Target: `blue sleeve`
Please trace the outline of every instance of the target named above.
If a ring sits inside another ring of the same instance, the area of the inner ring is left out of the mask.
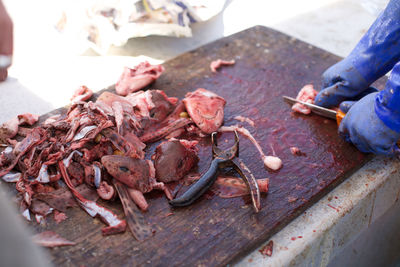
[[[384,75],[400,60],[400,1],[396,0],[391,0],[384,11],[380,15],[355,47],[348,57],[352,64],[366,81],[369,84],[373,83],[375,80]]]
[[[380,92],[377,96],[375,102],[375,111],[378,116],[385,124],[387,126],[394,131],[400,132],[400,62],[395,65],[387,82],[384,90]]]

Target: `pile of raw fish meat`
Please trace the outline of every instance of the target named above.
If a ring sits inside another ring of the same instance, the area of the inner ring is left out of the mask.
[[[126,68],[116,86],[116,94],[109,92],[102,92],[95,102],[89,101],[94,93],[88,88],[82,85],[74,94],[67,112],[49,117],[34,128],[23,125],[34,125],[40,118],[31,114],[24,114],[3,124],[0,129],[0,142],[2,151],[0,155],[0,177],[3,181],[14,183],[18,194],[21,214],[30,221],[32,214],[39,224],[46,220],[46,216],[53,214],[55,221],[60,222],[67,218],[65,212],[67,208],[78,205],[93,217],[99,216],[107,226],[102,229],[104,235],[125,232],[127,222],[96,202],[99,197],[104,200],[114,200],[118,195],[123,204],[132,201],[143,211],[149,207],[144,195],[154,189],[163,191],[168,199],[172,199],[172,194],[167,184],[181,180],[199,161],[196,146],[198,142],[179,138],[182,134],[203,137],[222,128],[226,101],[214,93],[201,88],[187,94],[183,100],[168,96],[161,90],[140,90],[156,80],[165,69],[160,65],[155,66],[144,62],[132,69]],[[249,193],[243,181],[229,177],[219,177],[217,184],[229,184],[235,188],[233,196],[225,191],[222,197],[238,196]],[[156,149],[150,160],[145,158],[145,145],[165,139]],[[268,191],[268,179],[259,179],[260,192]],[[245,129],[235,126],[224,131],[239,129],[243,133]],[[267,157],[261,151],[263,159]]]

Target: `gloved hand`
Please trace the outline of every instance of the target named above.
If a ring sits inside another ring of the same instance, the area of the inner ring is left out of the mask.
[[[325,107],[333,107],[346,100],[354,100],[359,99],[372,91],[369,87],[373,82],[388,72],[400,59],[400,1],[395,0],[391,0],[386,8],[373,24],[353,50],[346,58],[329,68],[323,75],[323,82],[322,87],[324,88],[316,97],[315,104]]]
[[[352,106],[342,121],[339,127],[339,134],[347,141],[352,143],[361,151],[366,153],[371,152],[371,153],[388,155],[392,156],[396,154],[397,147],[396,142],[400,137],[400,133],[393,130],[386,126],[384,122],[380,119],[375,111],[375,101],[378,93],[373,93],[366,96]]]
[[[3,55],[12,56],[13,52],[13,25],[12,21],[7,12],[1,0],[0,1],[0,55]],[[5,80],[7,77],[7,68],[0,68],[0,82]]]
[[[373,93],[366,96],[356,103],[342,102],[340,108],[344,112],[348,111],[346,115],[343,119],[339,127],[339,134],[344,137],[346,141],[352,142],[357,148],[363,152],[371,152],[376,154],[395,155],[400,156],[400,150],[396,144],[400,137],[400,62],[395,65],[389,78],[386,84],[385,89],[378,93]]]
[[[347,58],[332,66],[322,74],[323,82],[322,86],[324,89],[315,97],[315,104],[328,108],[338,106],[343,101],[348,100],[353,101],[362,99],[365,95],[379,91],[373,87],[369,87],[367,82],[354,67],[350,64],[350,60]]]

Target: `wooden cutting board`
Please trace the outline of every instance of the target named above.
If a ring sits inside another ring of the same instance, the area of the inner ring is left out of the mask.
[[[53,230],[70,240],[77,242],[76,246],[49,249],[51,260],[55,265],[109,266],[114,265],[143,266],[207,266],[224,265],[238,259],[255,248],[285,226],[308,207],[317,201],[365,163],[370,158],[338,138],[336,122],[313,115],[307,116],[293,114],[289,105],[283,102],[282,95],[295,96],[300,88],[307,83],[313,83],[319,90],[321,75],[324,70],[341,59],[320,49],[268,28],[257,26],[214,42],[182,55],[164,64],[166,71],[150,88],[164,90],[168,95],[183,98],[185,93],[202,87],[217,93],[227,100],[225,111],[225,125],[237,124],[233,116],[240,115],[254,119],[255,127],[244,124],[260,143],[266,153],[278,155],[283,161],[283,168],[276,172],[266,171],[254,146],[247,139],[240,137],[240,156],[253,172],[256,178],[270,178],[270,191],[261,197],[262,208],[258,215],[254,213],[248,198],[222,199],[217,196],[203,197],[193,205],[186,208],[172,209],[163,195],[157,192],[146,194],[150,207],[144,215],[155,231],[153,237],[143,242],[137,242],[128,231],[120,235],[103,237],[100,230],[104,225],[97,219],[93,219],[79,208],[68,209],[68,220],[56,225],[51,217],[46,227],[31,223],[35,231]],[[206,138],[200,141],[200,160],[197,171],[202,172],[208,168],[211,159],[210,140]],[[216,73],[212,73],[209,67],[210,61],[218,59],[236,59],[236,65],[222,68]],[[123,217],[121,203],[117,200],[107,206]],[[297,146],[305,155],[296,157],[289,152],[291,146]],[[222,134],[220,140],[231,140],[232,134]],[[64,112],[60,109],[51,113]]]

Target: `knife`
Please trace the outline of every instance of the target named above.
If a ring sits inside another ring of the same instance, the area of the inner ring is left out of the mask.
[[[329,109],[313,104],[309,103],[286,96],[283,96],[284,100],[288,103],[292,104],[299,103],[304,105],[310,108],[313,113],[320,115],[327,118],[333,119],[337,121],[337,125],[339,126],[341,121],[344,117],[346,114],[339,109],[340,110],[336,111],[331,109]],[[400,159],[400,139],[396,142],[397,146],[396,145],[394,149],[394,152],[397,158]]]
[[[336,111],[331,109],[329,109],[313,104],[309,103],[286,96],[283,96],[284,100],[289,103],[292,104],[299,103],[304,105],[311,109],[312,112],[319,115],[324,116],[324,117],[336,120],[338,126],[339,126],[341,121],[344,117],[346,114],[344,113],[340,110]]]

